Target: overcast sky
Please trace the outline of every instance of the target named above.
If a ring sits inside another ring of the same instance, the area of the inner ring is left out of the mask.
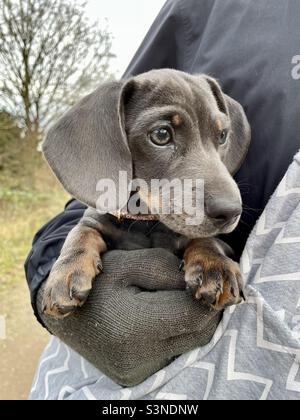
[[[156,16],[165,2],[165,0],[88,0],[87,5],[87,13],[92,20],[99,18],[101,25],[107,17],[109,31],[113,34],[114,38],[112,51],[117,57],[111,61],[111,67],[114,73],[120,77],[125,70],[138,47],[143,39]]]

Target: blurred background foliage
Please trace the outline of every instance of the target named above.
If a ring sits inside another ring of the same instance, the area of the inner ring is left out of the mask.
[[[85,3],[78,0],[0,0],[0,315],[6,316],[7,332],[7,340],[0,340],[0,399],[26,399],[40,352],[48,339],[48,335],[39,325],[33,316],[26,284],[23,265],[31,247],[32,239],[39,228],[62,210],[69,197],[52,174],[39,151],[39,146],[49,125],[55,120],[72,104],[91,91],[99,84],[105,80],[113,77],[110,71],[110,60],[113,56],[111,49],[111,35],[106,28],[97,23],[90,23],[85,12]]]
[[[44,162],[38,147],[48,126],[72,104],[91,91],[102,81],[113,77],[110,71],[110,59],[114,56],[111,51],[111,35],[106,28],[96,23],[90,23],[85,13],[86,3],[74,0],[1,0],[0,5],[0,212],[0,290],[18,280],[24,281],[23,263],[35,232],[44,223],[61,210],[68,197],[56,180]]]

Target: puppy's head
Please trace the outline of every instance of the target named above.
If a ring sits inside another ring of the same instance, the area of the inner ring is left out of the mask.
[[[154,70],[126,81],[105,84],[74,107],[49,131],[43,146],[44,155],[58,178],[67,190],[75,197],[92,207],[96,207],[98,181],[105,178],[114,181],[117,191],[120,186],[119,171],[127,172],[128,181],[138,178],[143,180],[150,188],[151,180],[204,180],[204,218],[201,224],[193,226],[186,223],[187,215],[184,211],[180,214],[158,214],[158,218],[170,228],[189,237],[200,237],[211,236],[232,231],[238,223],[242,210],[240,193],[232,177],[242,164],[250,143],[250,128],[242,108],[237,102],[222,93],[221,88],[215,80],[205,75],[193,76],[176,70]],[[150,189],[144,190],[140,188],[140,196],[143,202],[153,209],[153,201],[159,206],[161,197],[154,197],[149,193]],[[127,190],[124,200],[128,199]],[[119,206],[126,204],[119,202]]]

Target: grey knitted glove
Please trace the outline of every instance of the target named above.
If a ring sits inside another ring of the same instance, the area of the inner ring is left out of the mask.
[[[100,370],[118,383],[124,386],[132,386],[141,382],[158,370],[164,367],[176,357],[199,346],[207,344],[211,339],[220,320],[221,313],[215,312],[195,300],[185,289],[184,275],[178,269],[180,261],[168,251],[163,249],[147,249],[131,251],[110,251],[103,256],[104,271],[94,283],[92,291],[86,304],[71,316],[58,320],[42,314],[43,285],[38,294],[38,307],[40,316],[49,330]]]

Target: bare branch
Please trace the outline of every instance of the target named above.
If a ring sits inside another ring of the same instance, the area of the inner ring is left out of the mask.
[[[99,29],[99,24],[90,24],[87,20],[85,14],[85,3],[71,0],[0,0],[0,108],[12,113],[22,126],[30,130],[45,128],[55,113],[61,112],[68,105],[90,91],[105,78],[109,77],[109,62],[113,55],[111,51],[111,37],[106,28]]]

